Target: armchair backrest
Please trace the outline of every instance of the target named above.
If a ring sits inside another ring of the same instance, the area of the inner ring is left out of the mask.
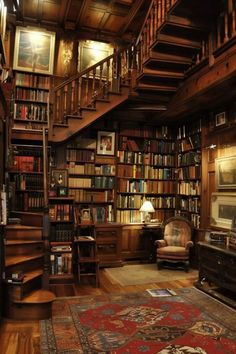
[[[170,218],[165,221],[162,227],[163,227],[163,232],[165,241],[167,242],[168,246],[180,246],[185,247],[186,243],[191,240],[193,227],[190,221],[187,219],[183,217],[179,216],[175,216]]]

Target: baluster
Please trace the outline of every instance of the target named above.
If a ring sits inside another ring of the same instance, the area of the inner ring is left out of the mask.
[[[221,16],[219,16],[219,18],[217,22],[217,47],[216,49],[220,47],[221,41],[220,31],[221,25]]]
[[[147,35],[147,51],[148,53],[148,49],[150,45],[150,18],[148,18],[147,21],[147,33],[146,31]]]
[[[153,35],[154,31],[153,33],[154,19],[154,15],[153,6],[152,9],[150,13],[150,36],[149,40],[150,38],[150,42],[149,44],[153,43]]]
[[[75,107],[75,83],[74,79],[71,83],[71,112],[74,113]]]
[[[224,16],[224,43],[229,40],[228,25],[229,21],[228,20],[228,14],[226,9]]]
[[[96,67],[93,68],[92,83],[92,96],[91,103],[92,107],[96,108],[95,107],[95,102],[97,94],[95,85],[96,81]]]
[[[158,0],[158,4],[157,19],[158,17],[157,25],[157,29],[160,27],[161,23],[161,10],[162,6],[161,8],[162,1],[160,0]]]
[[[158,26],[158,2],[159,1],[155,0],[154,5],[154,27],[153,42],[156,38],[156,34]]]
[[[161,15],[161,24],[164,22],[165,18],[165,4],[166,0],[162,0],[162,4]]]
[[[87,72],[86,74],[85,85],[85,97],[84,95],[85,99],[85,102],[82,102],[83,107],[84,105],[86,106],[89,100],[89,95],[88,97],[89,93],[89,73],[91,72]]]
[[[78,80],[78,84],[77,89],[78,87],[78,97],[77,110],[78,114],[81,114],[81,106],[82,90],[82,85],[83,79],[81,75]]]
[[[235,3],[236,2],[232,3],[232,36],[234,36],[236,32],[236,14]]]
[[[106,83],[106,87],[105,98],[108,98],[108,95],[110,83],[110,63],[111,59],[110,58],[107,62],[107,68]]]
[[[64,123],[66,122],[67,108],[67,88],[68,90],[67,84],[64,88],[63,95],[63,111],[62,122]]]

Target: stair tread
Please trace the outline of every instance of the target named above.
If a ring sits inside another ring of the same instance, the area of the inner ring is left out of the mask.
[[[138,84],[135,88],[136,90],[140,89],[145,90],[162,91],[165,91],[174,92],[178,89],[176,88],[178,87],[161,85],[142,84]]]
[[[190,39],[176,37],[171,35],[162,34],[158,34],[158,36],[156,42],[154,46],[159,42],[164,42],[164,43],[176,46],[191,47],[189,48],[200,49],[201,47],[201,42],[199,41],[194,41]]]
[[[42,230],[42,227],[36,226],[23,225],[19,224],[14,224],[16,225],[8,225],[6,226],[6,230],[10,229],[9,230],[13,229],[16,230],[18,229],[19,230]]]
[[[22,303],[35,304],[39,304],[53,302],[56,298],[56,296],[50,291],[42,289],[38,290],[36,290],[32,292],[21,300],[14,300],[14,303],[19,303],[24,304]]]
[[[39,254],[31,256],[26,256],[22,255],[16,256],[7,256],[6,263],[5,261],[5,266],[7,267],[15,265],[29,261],[36,259],[42,258],[44,255],[43,253],[39,253]]]
[[[43,244],[43,241],[41,240],[20,240],[18,239],[14,240],[10,239],[12,240],[6,240],[5,242],[5,246],[19,245],[30,244]]]
[[[192,63],[192,58],[187,57],[173,54],[164,53],[156,52],[153,50],[150,52],[150,59],[160,61],[166,61],[174,63],[178,63],[187,65],[191,65]],[[149,59],[149,58],[147,59],[148,61]]]
[[[17,283],[17,284],[13,282],[13,284],[17,286],[21,286],[30,281],[40,276],[42,276],[43,272],[43,270],[41,269],[35,269],[37,270],[26,272],[24,273],[24,277],[22,282]],[[8,282],[8,284],[11,284],[11,282]]]
[[[188,18],[169,14],[160,28],[170,25],[171,25],[187,29],[193,31],[206,32],[208,29],[206,25],[206,24],[201,21],[197,20],[199,19],[193,21],[191,18],[191,20]]]
[[[142,73],[141,73],[140,77],[144,76],[161,77],[173,78],[178,79],[182,79],[184,78],[184,74],[180,72],[173,72],[162,70],[155,70],[147,68],[144,68]]]

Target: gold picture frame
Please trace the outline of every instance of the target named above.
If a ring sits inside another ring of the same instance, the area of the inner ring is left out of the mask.
[[[217,227],[225,229],[231,229],[232,225],[232,221],[234,217],[236,214],[236,193],[212,193],[211,198],[211,226]]]
[[[16,27],[15,41],[14,54],[13,65],[13,69],[22,71],[52,75],[53,73],[54,60],[55,40],[55,33],[44,30],[40,30],[36,28],[22,27]]]
[[[115,132],[102,131],[98,131],[97,138],[97,154],[100,155],[108,155],[112,156],[114,155],[115,147]]]
[[[227,156],[229,157],[224,157],[218,158],[215,160],[216,166],[216,188],[219,189],[236,189],[236,156]]]
[[[68,171],[65,169],[53,169],[51,173],[51,188],[60,187],[67,187],[68,185]]]
[[[80,72],[92,66],[112,54],[113,50],[112,46],[111,45],[106,43],[88,40],[84,40],[86,41],[81,41],[79,44],[79,54],[78,71]],[[105,66],[102,75],[104,78],[107,74],[107,69]],[[97,72],[96,75],[98,74]]]

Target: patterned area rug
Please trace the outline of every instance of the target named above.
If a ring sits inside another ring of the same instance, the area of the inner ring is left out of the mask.
[[[106,274],[113,283],[117,283],[123,286],[135,285],[162,282],[179,280],[189,278],[196,278],[197,281],[198,274],[198,270],[189,269],[189,272],[187,273],[183,270],[175,270],[165,269],[157,270],[157,267],[155,263],[151,264],[125,265],[122,267],[110,268],[106,268],[105,271]]]
[[[192,353],[211,354],[236,353],[236,311],[222,304],[195,288],[184,288],[176,291],[177,296],[161,297],[151,297],[148,292],[121,294],[64,298],[59,299],[54,302],[52,319],[40,321],[41,335],[41,354],[77,354],[81,353],[88,354],[100,353],[105,354],[144,354],[188,354]]]

